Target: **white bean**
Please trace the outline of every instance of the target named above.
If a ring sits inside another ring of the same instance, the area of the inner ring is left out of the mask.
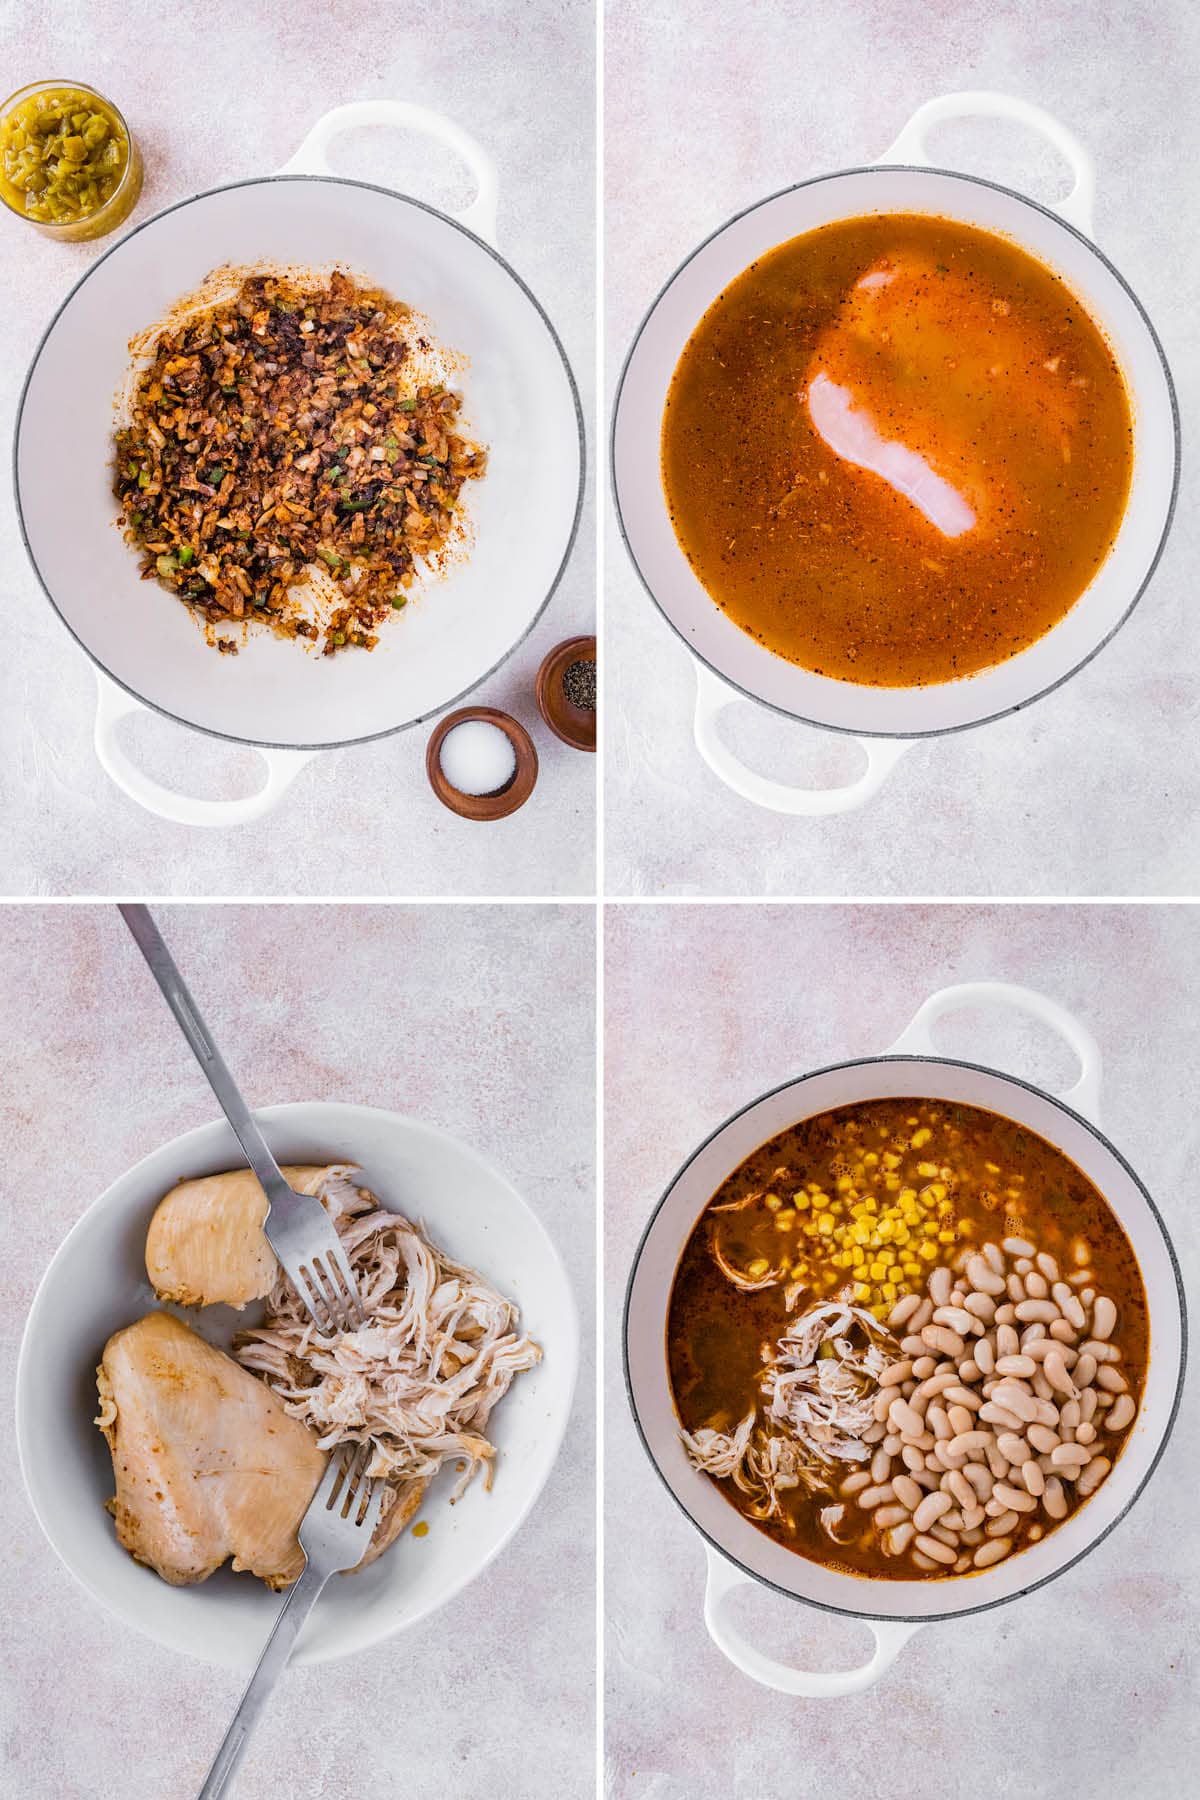
[[[1023,1322],[1038,1321],[1048,1324],[1059,1317],[1059,1310],[1055,1303],[1047,1299],[1024,1299],[1016,1305],[1016,1318]]]
[[[1014,1257],[1034,1258],[1035,1252],[1035,1246],[1022,1238],[1014,1236],[1006,1238],[1002,1241],[1002,1247],[1007,1254]]]
[[[1011,1539],[1006,1536],[998,1536],[982,1545],[974,1552],[973,1561],[975,1567],[982,1569],[989,1567],[1001,1560],[1009,1553],[1012,1547]]]
[[[894,1330],[905,1324],[913,1315],[921,1303],[921,1296],[917,1294],[909,1294],[903,1296],[895,1303],[889,1315],[888,1322],[890,1328]]]
[[[1111,1469],[1110,1459],[1101,1456],[1094,1459],[1083,1472],[1076,1485],[1076,1492],[1085,1496],[1093,1492]]]
[[[1057,1521],[1067,1517],[1068,1505],[1063,1487],[1058,1477],[1050,1476],[1046,1481],[1042,1502],[1044,1509],[1052,1519]]]
[[[1021,1515],[1014,1510],[1006,1510],[1001,1513],[993,1516],[985,1529],[986,1535],[990,1538],[1005,1537],[1019,1525]]]
[[[1092,1334],[1095,1339],[1105,1340],[1110,1338],[1116,1323],[1117,1311],[1115,1304],[1108,1296],[1102,1295],[1096,1299],[1093,1311]]]
[[[936,1308],[944,1307],[948,1302],[952,1286],[951,1270],[943,1266],[933,1270],[927,1283],[928,1293]],[[936,1312],[932,1315],[936,1318]]]
[[[966,1273],[974,1290],[993,1297],[1005,1293],[1005,1281],[1003,1275],[995,1270],[986,1258],[980,1255],[972,1255],[967,1262]]]
[[[952,1508],[951,1496],[939,1488],[924,1498],[913,1513],[913,1520],[918,1532],[925,1532],[946,1512]]]
[[[998,1482],[995,1487],[993,1493],[994,1500],[1001,1502],[1011,1510],[1024,1513],[1037,1510],[1037,1501],[1032,1495],[1023,1489],[1019,1489],[1005,1482]]]
[[[923,1496],[923,1489],[909,1475],[898,1475],[893,1478],[893,1487],[896,1499],[912,1513],[921,1503]]]
[[[1045,1485],[1045,1477],[1039,1463],[1035,1459],[1031,1459],[1022,1464],[1020,1472],[1024,1485],[1029,1493],[1035,1497],[1039,1497],[1044,1493]]]
[[[918,1535],[915,1541],[917,1550],[926,1557],[941,1565],[950,1565],[956,1561],[956,1551],[951,1547],[927,1535]]]
[[[1001,1376],[1033,1377],[1037,1371],[1037,1364],[1031,1357],[1021,1354],[1003,1356],[995,1363],[995,1372]]]
[[[1131,1423],[1135,1415],[1136,1407],[1131,1395],[1123,1394],[1116,1399],[1105,1420],[1105,1429],[1114,1432],[1122,1431]]]

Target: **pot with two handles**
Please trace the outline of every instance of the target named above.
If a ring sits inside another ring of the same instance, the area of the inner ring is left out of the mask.
[[[573,377],[554,329],[532,293],[496,251],[497,176],[489,154],[453,121],[416,104],[371,100],[342,106],[319,120],[283,171],[188,198],[147,220],[91,265],[59,309],[35,355],[19,405],[14,444],[14,490],[24,541],[47,597],[95,666],[99,688],[95,751],[111,778],[149,811],[186,824],[224,826],[255,818],[275,805],[314,753],[399,732],[455,705],[497,669],[530,632],[557,585],[574,540],[583,496],[583,422]],[[231,658],[210,649],[186,608],[140,577],[136,555],[122,540],[112,488],[114,404],[128,383],[130,346],[219,269],[279,268],[322,276],[335,266],[404,300],[430,324],[435,342],[465,362],[463,424],[488,450],[488,474],[465,499],[471,549],[383,631],[375,651],[324,657],[259,631]],[[135,764],[117,738],[120,719],[147,707],[199,731],[257,748],[268,771],[261,791],[241,800],[202,800],[172,791]],[[409,196],[333,174],[326,153],[340,134],[372,125],[415,131],[457,153],[475,179],[477,194],[466,210],[451,216]]]
[[[1030,989],[981,981],[952,987],[931,995],[887,1054],[814,1071],[764,1094],[727,1120],[692,1154],[660,1201],[638,1248],[627,1291],[624,1336],[625,1370],[631,1406],[644,1447],[671,1494],[707,1543],[708,1572],[703,1616],[715,1644],[746,1675],[785,1694],[822,1697],[861,1692],[879,1679],[921,1625],[987,1611],[1013,1601],[1063,1574],[1105,1538],[1139,1497],[1163,1453],[1178,1408],[1185,1365],[1186,1312],[1179,1266],[1162,1218],[1136,1174],[1100,1130],[1101,1053],[1090,1033],[1057,1003]],[[694,1224],[722,1182],[757,1148],[798,1121],[854,1102],[904,1096],[963,1103],[995,1112],[1033,1131],[1066,1155],[1100,1191],[1132,1246],[1144,1279],[1150,1323],[1149,1361],[1140,1410],[1109,1476],[1083,1506],[1038,1542],[982,1572],[936,1580],[873,1579],[844,1573],[808,1560],[765,1535],[730,1503],[708,1477],[693,1467],[682,1444],[667,1366],[667,1319],[674,1274]],[[996,1070],[935,1054],[932,1033],[939,1018],[958,1007],[995,1002],[1014,1007],[1054,1027],[1077,1054],[1082,1070],[1075,1085],[1058,1097]],[[739,1588],[756,1582],[813,1607],[865,1621],[874,1635],[875,1651],[862,1667],[823,1674],[791,1667],[750,1643],[731,1617],[730,1600]]]
[[[1090,156],[1072,133],[1041,108],[996,92],[967,92],[937,98],[920,107],[878,164],[804,181],[745,210],[703,243],[666,284],[638,331],[621,376],[611,433],[613,486],[620,525],[635,567],[652,600],[692,653],[697,667],[696,745],[713,772],[743,798],[786,815],[820,815],[848,811],[871,798],[914,742],[991,722],[1060,687],[1104,646],[1128,617],[1154,571],[1169,529],[1178,481],[1180,428],[1171,377],[1153,326],[1128,284],[1092,241],[1095,182]],[[1084,593],[1051,631],[1010,659],[966,678],[921,688],[872,688],[822,676],[787,661],[744,632],[706,593],[674,534],[660,475],[661,423],[672,373],[699,320],[727,285],[775,246],[837,221],[886,212],[919,213],[957,220],[1005,237],[1061,276],[1103,330],[1123,371],[1133,412],[1134,450],[1131,492],[1116,540]],[[926,133],[943,121],[975,115],[1016,121],[1043,135],[1067,159],[1075,179],[1070,193],[1051,209],[991,182],[927,165]],[[746,767],[721,740],[717,727],[720,713],[741,696],[792,719],[857,738],[867,761],[862,775],[845,787],[812,791],[763,777]]]

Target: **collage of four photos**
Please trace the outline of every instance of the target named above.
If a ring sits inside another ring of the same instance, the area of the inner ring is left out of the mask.
[[[435,16],[404,5],[46,9],[0,0],[9,60],[0,109],[0,409],[13,471],[0,511],[10,649],[1,718],[0,1109],[6,1148],[0,1378],[14,1449],[1,1494],[0,1800],[333,1800],[392,1790],[431,1800],[812,1800],[818,1795],[1185,1800],[1200,1751],[1200,1421],[1186,1364],[1200,1243],[1189,1179],[1200,1148],[1200,630],[1190,582],[1200,390],[1200,252],[1186,219],[1200,180],[1200,20],[1186,4],[936,0],[917,20],[879,0],[777,7],[750,0],[448,0]]]

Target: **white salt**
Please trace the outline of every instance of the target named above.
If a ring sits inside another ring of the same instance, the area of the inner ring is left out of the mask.
[[[486,720],[466,720],[450,730],[442,741],[439,756],[441,769],[449,783],[459,792],[474,796],[491,795],[504,788],[512,778],[516,769],[516,753],[506,731]]]

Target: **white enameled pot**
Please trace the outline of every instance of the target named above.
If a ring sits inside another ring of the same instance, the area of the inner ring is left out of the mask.
[[[887,1055],[814,1071],[761,1096],[721,1125],[680,1170],[661,1200],[639,1245],[627,1291],[624,1339],[626,1377],[634,1418],[645,1448],[669,1490],[708,1545],[705,1624],[720,1650],[744,1673],[781,1692],[818,1698],[860,1692],[880,1678],[915,1631],[928,1622],[982,1612],[1022,1596],[1065,1572],[1108,1534],[1136,1500],[1161,1456],[1178,1408],[1185,1363],[1186,1311],[1178,1264],[1163,1222],[1139,1178],[1099,1130],[1101,1058],[1092,1035],[1057,1003],[1034,991],[1004,983],[978,982],[935,992]],[[1085,1506],[1036,1545],[979,1574],[942,1580],[875,1580],[846,1575],[803,1558],[767,1537],[733,1507],[708,1478],[693,1468],[682,1446],[667,1364],[666,1327],[672,1282],[691,1230],[717,1188],[755,1149],[798,1121],[850,1103],[899,1096],[955,1101],[994,1111],[1032,1130],[1066,1154],[1103,1194],[1133,1247],[1145,1282],[1150,1319],[1149,1366],[1141,1408],[1113,1470]],[[989,1068],[936,1055],[932,1035],[937,1019],[956,1008],[994,1002],[1018,1008],[1056,1029],[1078,1055],[1082,1073],[1072,1089],[1057,1097]],[[868,1621],[876,1646],[867,1664],[847,1672],[821,1673],[792,1668],[749,1643],[730,1616],[729,1598],[738,1588],[756,1582],[826,1611]]]
[[[712,771],[743,798],[782,813],[817,815],[847,811],[872,797],[913,742],[988,722],[1024,707],[1057,687],[1091,659],[1125,621],[1153,572],[1169,529],[1178,479],[1178,417],[1169,369],[1148,317],[1122,277],[1091,241],[1094,186],[1091,158],[1072,134],[1043,109],[998,93],[970,92],[940,97],[921,107],[877,165],[812,179],[768,198],[729,221],[693,253],[654,302],[631,348],[618,388],[612,435],[613,488],[622,532],[642,583],[697,661],[696,744]],[[1051,631],[1016,657],[964,679],[919,689],[886,689],[858,686],[812,673],[775,655],[739,628],[708,596],[675,538],[663,489],[660,464],[661,421],[671,378],[690,335],[718,294],[760,255],[793,238],[839,220],[887,212],[916,212],[956,219],[1006,236],[1061,276],[1104,330],[1123,369],[1133,405],[1135,441],[1132,491],[1117,540],[1083,596]],[[1075,186],[1053,210],[984,180],[929,166],[924,136],[937,123],[974,114],[1017,121],[1043,134],[1071,164]],[[721,740],[716,726],[721,712],[741,695],[796,720],[858,737],[867,762],[861,777],[843,788],[812,791],[764,778],[746,767]]]
[[[18,410],[14,447],[15,493],[24,540],[47,597],[96,666],[100,689],[95,738],[97,755],[112,778],[146,809],[185,824],[223,826],[253,818],[273,807],[314,752],[387,735],[455,705],[498,667],[528,633],[554,590],[573,542],[582,497],[584,433],[574,381],[558,338],[536,299],[494,248],[497,184],[493,162],[475,140],[448,119],[415,104],[370,101],[340,107],[320,120],[279,175],[237,183],[183,200],[139,226],[92,265],[61,306],[36,353]],[[130,343],[219,267],[285,266],[326,270],[335,264],[401,297],[432,323],[438,343],[468,359],[463,381],[465,423],[489,449],[488,473],[464,495],[474,547],[384,630],[373,653],[322,658],[264,632],[252,634],[236,658],[216,655],[185,608],[139,577],[136,557],[120,536],[111,484],[114,399],[126,386]],[[206,802],[167,790],[133,763],[118,739],[119,720],[145,706],[198,730],[254,746],[268,765],[265,786],[247,800]],[[373,124],[418,131],[457,152],[475,179],[478,194],[466,210],[451,217],[407,195],[334,175],[325,157],[329,144],[344,132]]]
[[[382,1204],[424,1224],[447,1255],[479,1270],[520,1306],[523,1325],[544,1349],[543,1362],[517,1379],[488,1427],[499,1452],[491,1492],[478,1478],[451,1509],[452,1469],[443,1471],[422,1504],[429,1534],[417,1541],[407,1532],[366,1571],[330,1582],[300,1638],[293,1661],[311,1665],[370,1648],[451,1600],[498,1555],[534,1505],[555,1461],[569,1417],[578,1361],[578,1323],[569,1279],[540,1221],[504,1175],[468,1146],[423,1121],[369,1107],[337,1103],[296,1103],[263,1108],[255,1114],[277,1159],[290,1163],[353,1162]],[[160,1306],[145,1275],[145,1235],[157,1202],[178,1180],[236,1167],[244,1160],[229,1125],[222,1120],[191,1130],[151,1153],[95,1200],[64,1239],[41,1282],[25,1325],[16,1379],[16,1448],[33,1510],[59,1558],[94,1598],[128,1623],[176,1651],[228,1666],[253,1666],[277,1617],[281,1598],[249,1576],[223,1568],[197,1587],[172,1587],[121,1549],[104,1505],[114,1491],[110,1454],[96,1425],[95,1369],[108,1336]],[[261,1303],[245,1309],[165,1307],[226,1351],[237,1328],[261,1315]]]

